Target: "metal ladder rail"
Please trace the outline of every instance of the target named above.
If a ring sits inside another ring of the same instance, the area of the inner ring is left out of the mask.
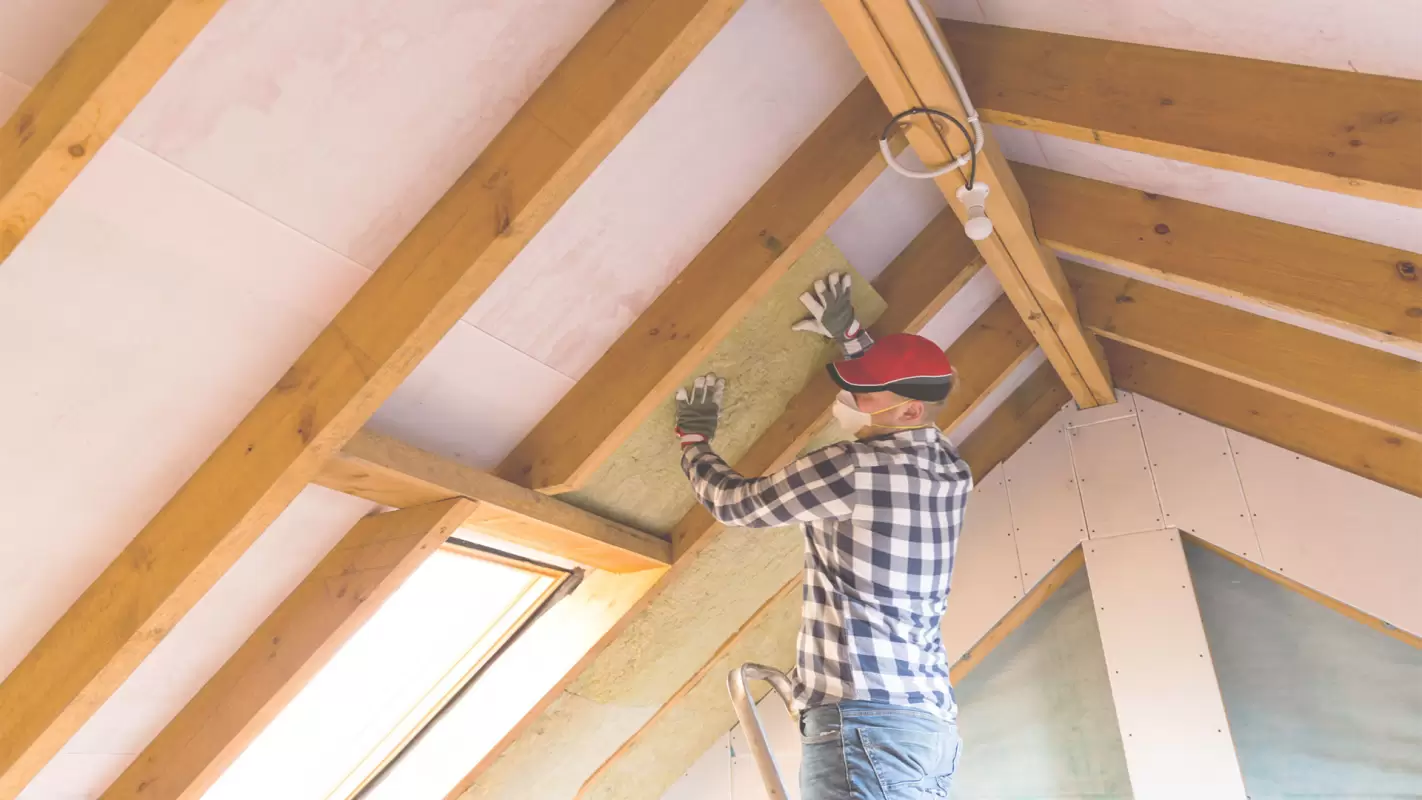
[[[774,668],[754,663],[747,663],[729,672],[727,684],[735,713],[746,735],[757,767],[771,800],[789,800],[788,794],[768,744],[753,701],[747,689],[748,682],[752,680],[763,680],[768,682],[784,703],[788,712],[792,703],[792,688],[788,676]]]

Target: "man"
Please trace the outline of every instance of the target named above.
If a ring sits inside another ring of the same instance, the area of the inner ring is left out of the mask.
[[[711,450],[725,382],[709,374],[677,393],[677,433],[683,444],[682,465],[699,500],[724,524],[759,528],[802,522],[805,534],[804,584],[797,664],[791,675],[803,738],[801,800],[887,800],[946,796],[960,755],[955,705],[940,631],[966,498],[973,484],[969,468],[933,423],[954,381],[947,357],[930,340],[907,334],[888,336],[876,344],[854,318],[847,275],[832,274],[802,298],[812,316],[793,327],[837,340],[846,358],[828,365],[829,374],[843,390],[833,413],[859,439],[818,449],[765,478],[743,478]]]

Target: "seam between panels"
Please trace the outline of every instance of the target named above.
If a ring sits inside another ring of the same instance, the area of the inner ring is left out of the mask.
[[[1267,563],[1257,531],[1256,516],[1253,511],[1236,457],[1235,446],[1231,435],[1232,431],[1224,426],[1218,426],[1223,434],[1225,439],[1226,453],[1229,457],[1239,491],[1245,507],[1245,511],[1255,545],[1259,564],[1271,569]]]

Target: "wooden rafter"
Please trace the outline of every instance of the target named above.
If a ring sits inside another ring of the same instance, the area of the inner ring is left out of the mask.
[[[478,502],[467,522],[468,526],[503,539],[612,572],[628,572],[667,566],[671,563],[671,547],[668,541],[596,515],[543,494],[395,440],[362,430],[323,466],[314,483],[398,509],[455,497],[466,497]]]
[[[342,646],[406,580],[474,512],[475,502],[457,498],[366,517],[361,519],[251,635],[102,795],[111,800],[140,797],[149,800],[176,800],[200,797]]]
[[[1351,239],[1022,164],[1013,165],[1030,202],[1041,239],[1055,250],[1136,274],[1148,276],[1293,313],[1350,330],[1364,337],[1422,351],[1422,254]]]
[[[1422,442],[1422,363],[1109,272],[1068,262],[1066,271],[1076,292],[1083,322],[1101,337],[1131,345],[1366,424],[1389,434]]]
[[[955,372],[955,386],[937,422],[942,431],[951,431],[982,404],[996,387],[1036,349],[1036,343],[1027,327],[1005,296],[996,301],[966,330],[945,351]]]
[[[0,132],[0,262],[4,261],[224,3],[224,0],[110,0],[15,110]]]
[[[875,138],[889,117],[871,86],[864,82],[857,86],[716,236],[505,459],[497,472],[508,480],[549,493],[579,488],[591,475],[718,345],[734,326],[885,168]]]
[[[288,371],[185,484],[79,598],[0,685],[0,798],[13,798],[306,485],[463,314],[740,6],[740,0],[632,0],[611,6],[468,169],[392,253]]]
[[[985,121],[1417,208],[1422,206],[1422,81],[960,22],[942,22],[971,94]]]
[[[977,161],[976,178],[990,186],[986,210],[994,225],[994,232],[976,245],[1071,393],[1083,408],[1115,402],[1109,373],[1094,338],[1080,326],[1071,294],[1054,253],[1038,242],[1027,205],[1010,167],[987,132]],[[933,47],[908,4],[898,0],[822,0],[825,6],[891,113],[922,107],[950,113],[962,121],[967,115]],[[921,115],[912,118],[906,136],[924,164],[948,164],[970,147],[963,135],[945,125],[937,128]],[[955,194],[968,180],[968,167],[935,178],[955,214],[966,218],[966,210]]]
[[[1199,417],[1422,498],[1422,443],[1350,419],[1174,360],[1108,340],[1102,344],[1121,387]]]

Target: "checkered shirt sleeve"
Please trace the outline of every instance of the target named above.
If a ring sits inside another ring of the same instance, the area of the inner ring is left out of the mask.
[[[721,523],[762,528],[800,522],[806,535],[802,616],[794,681],[797,707],[805,708],[847,700],[872,700],[919,708],[950,719],[957,715],[940,628],[950,587],[958,537],[972,480],[969,468],[936,428],[897,432],[860,441],[832,445],[802,457],[776,473],[760,478],[742,477],[704,443],[687,448],[682,463],[697,497]]]

